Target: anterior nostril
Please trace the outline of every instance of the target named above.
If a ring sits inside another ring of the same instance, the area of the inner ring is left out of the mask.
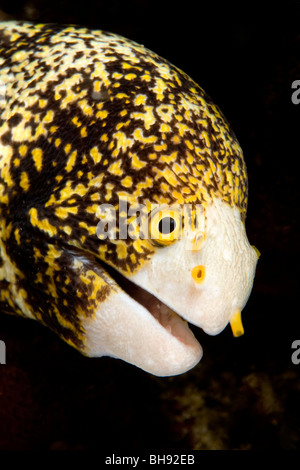
[[[193,268],[191,272],[193,278],[195,282],[200,283],[204,280],[205,276],[205,266],[201,265],[198,265]]]

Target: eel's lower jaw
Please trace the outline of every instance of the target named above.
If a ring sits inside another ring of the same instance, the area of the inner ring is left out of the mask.
[[[114,273],[114,279],[121,289],[111,295],[99,305],[95,318],[88,319],[83,323],[86,339],[86,354],[91,357],[110,356],[124,360],[154,375],[161,376],[169,376],[181,374],[194,367],[200,360],[202,356],[202,348],[189,328],[187,322],[152,295],[117,273]]]
[[[166,331],[187,346],[195,343],[195,337],[188,325],[188,322],[152,294],[123,276],[119,273],[116,272],[112,275],[118,284],[128,295],[145,308]]]

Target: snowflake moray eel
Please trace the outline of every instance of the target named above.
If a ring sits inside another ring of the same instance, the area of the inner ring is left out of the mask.
[[[241,312],[251,292],[258,255],[248,241],[245,229],[247,202],[247,174],[241,148],[226,119],[202,89],[186,74],[143,46],[114,34],[72,26],[11,21],[0,23],[0,311],[38,320],[86,356],[99,357],[106,355],[124,360],[154,375],[163,376],[180,374],[195,366],[202,357],[202,348],[189,327],[187,321],[213,335],[218,334],[230,323],[235,336],[242,334]]]

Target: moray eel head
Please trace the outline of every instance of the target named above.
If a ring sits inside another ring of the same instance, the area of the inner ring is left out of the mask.
[[[99,306],[99,317],[102,321],[106,311],[114,312],[111,318],[113,334],[109,337],[106,347],[112,350],[116,357],[121,357],[156,375],[172,375],[184,372],[198,363],[202,356],[202,349],[188,325],[189,322],[201,328],[208,334],[215,335],[221,332],[229,322],[234,336],[243,335],[243,326],[241,320],[241,312],[250,294],[257,260],[257,252],[249,244],[239,210],[217,199],[199,216],[201,228],[187,231],[179,217],[175,215],[183,210],[159,209],[160,220],[153,217],[157,232],[162,220],[168,221],[161,238],[151,239],[155,251],[144,265],[135,274],[122,276],[113,274],[123,291],[108,299],[108,306],[104,303]],[[98,333],[93,323],[89,333],[90,355],[99,355]],[[180,220],[181,231],[175,239],[171,236]],[[130,314],[124,315],[126,309]]]
[[[55,332],[66,342],[87,356],[98,357],[106,355],[124,360],[150,373],[161,376],[180,374],[195,366],[202,357],[202,349],[189,327],[188,321],[214,336],[230,323],[235,337],[242,334],[241,312],[251,291],[257,258],[256,252],[249,244],[245,230],[247,199],[247,176],[242,151],[232,130],[222,113],[202,89],[186,74],[144,47],[114,34],[72,26],[6,22],[0,26],[0,311],[37,320]]]

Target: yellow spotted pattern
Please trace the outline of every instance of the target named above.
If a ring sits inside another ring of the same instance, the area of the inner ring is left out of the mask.
[[[235,136],[223,115],[201,88],[187,75],[144,47],[117,35],[83,28],[15,22],[0,23],[0,222],[0,310],[36,318],[54,330],[67,342],[84,351],[84,334],[80,318],[94,315],[97,305],[119,287],[100,264],[100,260],[128,275],[137,271],[159,249],[148,240],[140,238],[138,229],[132,225],[136,238],[107,240],[97,237],[98,206],[109,203],[118,213],[120,197],[131,205],[144,204],[147,208],[154,204],[201,204],[204,209],[217,197],[237,208],[245,219],[247,200],[247,178],[242,152]],[[117,235],[120,230],[119,221],[115,228]]]

